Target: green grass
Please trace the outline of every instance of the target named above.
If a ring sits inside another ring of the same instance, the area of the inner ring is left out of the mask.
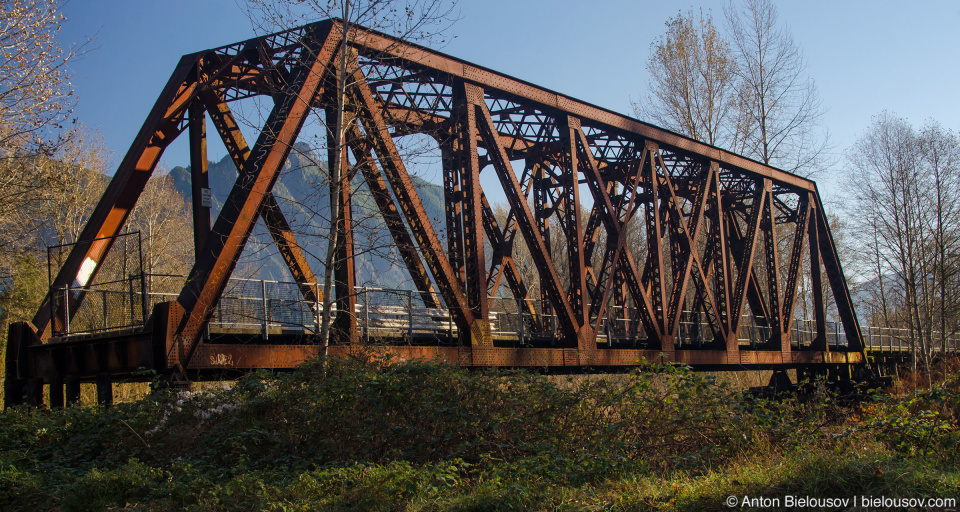
[[[826,391],[778,402],[753,398],[714,380],[678,367],[651,365],[640,372],[616,378],[550,378],[527,372],[477,372],[417,361],[389,365],[333,358],[324,365],[317,361],[288,374],[254,373],[232,387],[182,395],[163,390],[105,410],[87,406],[53,412],[20,408],[0,415],[0,501],[6,510],[474,510],[724,510],[727,496],[777,496],[847,497],[857,495],[905,497],[957,497],[960,486],[956,450],[960,438],[957,382],[900,396],[879,395],[860,405],[842,405]]]

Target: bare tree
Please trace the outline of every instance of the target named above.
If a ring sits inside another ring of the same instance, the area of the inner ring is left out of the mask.
[[[183,242],[192,235],[191,214],[184,199],[174,186],[171,176],[166,173],[156,173],[151,177],[140,196],[136,206],[131,214],[128,225],[130,229],[140,231],[143,242],[143,268],[147,274],[160,274],[181,275],[186,273],[193,261],[193,247]]]
[[[354,85],[350,69],[357,57],[351,48],[352,27],[358,25],[386,32],[403,40],[425,43],[443,43],[442,35],[454,20],[454,0],[249,0],[248,13],[254,24],[263,31],[292,28],[310,22],[328,18],[339,18],[343,24],[336,25],[344,44],[340,45],[336,58],[336,84],[332,99],[334,105],[318,115],[317,121],[323,133],[316,147],[325,148],[328,156],[330,221],[326,241],[326,251],[322,260],[325,267],[323,289],[324,297],[330,297],[339,239],[339,233],[344,230],[340,190],[348,186],[356,170],[351,167],[356,163],[347,152],[348,134],[357,127],[356,121],[346,108],[348,90]],[[321,316],[320,343],[326,347],[329,343],[332,301],[325,299]]]
[[[743,154],[769,165],[806,176],[813,175],[831,164],[827,161],[828,137],[820,125],[823,109],[813,80],[807,76],[806,60],[789,31],[779,20],[777,10],[770,0],[735,0],[725,6],[726,30],[722,33],[716,29],[710,16],[687,11],[667,20],[667,31],[652,44],[647,67],[651,75],[650,94],[645,103],[633,106],[639,116],[690,137]]]
[[[13,148],[35,152],[48,142],[46,130],[57,127],[67,119],[72,109],[72,92],[65,64],[76,55],[76,49],[64,49],[56,36],[60,27],[65,20],[59,0],[8,0],[0,4],[0,147],[8,152]]]
[[[820,127],[823,108],[813,80],[807,74],[807,62],[788,28],[780,23],[777,10],[771,0],[741,0],[725,5],[729,37],[736,61],[738,104],[743,141],[743,153],[766,164],[809,177],[828,165],[825,159],[828,147],[828,136]]]
[[[732,148],[736,146],[740,135],[736,125],[735,94],[736,62],[730,46],[716,29],[711,16],[702,12],[696,14],[691,10],[668,19],[666,23],[667,31],[652,43],[647,68],[651,76],[650,93],[645,102],[633,104],[636,114],[643,119],[712,145]]]
[[[70,243],[75,241],[86,219],[105,187],[106,177],[103,171],[107,156],[98,134],[88,132],[81,128],[71,132],[71,138],[63,140],[52,157],[36,155],[8,160],[2,170],[6,172],[16,172],[23,180],[21,186],[31,188],[30,191],[8,197],[0,218],[0,277],[7,285],[16,273],[22,271],[23,255],[29,253],[41,260],[46,246]]]
[[[70,131],[62,132],[63,125],[72,110],[72,91],[65,65],[75,56],[78,48],[64,49],[57,38],[57,33],[64,20],[58,0],[11,0],[0,3],[0,206],[0,279],[9,280],[11,274],[9,266],[32,240],[22,234],[35,228],[35,220],[43,216],[41,211],[51,192],[62,189],[70,178],[60,172],[55,161],[49,159],[63,142],[76,135]]]
[[[957,330],[959,319],[957,264],[960,253],[960,156],[957,135],[930,121],[919,133],[905,120],[885,113],[878,116],[849,153],[848,189],[853,195],[851,217],[858,222],[858,235],[865,249],[860,256],[866,260],[864,267],[872,269],[876,275],[868,276],[877,280],[874,309],[887,326],[909,329],[915,369],[920,361],[928,371],[935,340],[943,345],[947,337]]]
[[[884,114],[877,117],[867,133],[860,138],[848,155],[850,190],[855,196],[853,201],[861,224],[861,235],[867,235],[865,242],[877,259],[877,268],[880,275],[890,274],[895,277],[893,287],[885,283],[881,293],[885,308],[883,316],[901,325],[897,318],[902,318],[912,331],[917,326],[910,312],[915,304],[916,291],[918,228],[920,223],[917,217],[918,185],[915,138],[912,128],[903,120]],[[900,316],[902,312],[907,312],[905,319]]]
[[[932,206],[933,212],[927,216],[928,229],[931,233],[932,244],[929,248],[934,289],[930,290],[927,308],[932,311],[939,333],[939,344],[945,351],[947,337],[957,331],[960,320],[960,272],[960,194],[960,142],[956,133],[945,129],[934,121],[929,121],[919,132],[920,162],[926,179],[930,183],[928,205]]]

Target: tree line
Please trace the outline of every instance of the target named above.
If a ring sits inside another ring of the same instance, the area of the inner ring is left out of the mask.
[[[871,324],[909,329],[909,339],[915,355],[914,362],[929,367],[933,351],[937,348],[946,349],[948,338],[960,329],[960,140],[957,133],[931,120],[918,129],[907,121],[885,111],[877,116],[847,154],[846,190],[849,197],[847,214],[852,223],[851,230],[858,249],[854,263],[864,283],[860,316]]]
[[[680,133],[744,155],[764,163],[805,176],[815,176],[824,169],[839,166],[844,179],[840,217],[833,215],[831,223],[841,259],[857,300],[859,319],[865,325],[905,329],[915,365],[929,367],[934,349],[946,347],[947,339],[960,330],[960,140],[957,132],[929,119],[919,129],[892,113],[880,112],[839,162],[830,161],[828,136],[821,124],[824,108],[800,47],[780,19],[776,7],[771,0],[733,0],[723,6],[723,19],[717,25],[709,12],[687,10],[667,20],[666,31],[653,42],[646,66],[651,76],[646,100],[634,104],[638,116]],[[798,309],[807,306],[806,301],[798,301]]]
[[[724,18],[719,28],[709,12],[688,10],[666,20],[667,30],[652,43],[647,65],[650,76],[649,93],[643,100],[634,103],[635,112],[643,120],[790,172],[810,177],[827,165],[828,137],[821,124],[824,111],[815,83],[807,74],[807,61],[789,30],[781,23],[776,6],[769,0],[738,0],[723,5]]]
[[[67,66],[88,50],[84,43],[65,46],[56,36],[65,21],[60,0],[8,0],[0,3],[0,133],[0,243],[0,321],[4,340],[7,326],[11,321],[30,320],[48,291],[48,276],[58,268],[47,268],[60,257],[56,248],[76,242],[85,222],[105,190],[111,168],[111,155],[96,132],[85,127],[72,117],[75,98]],[[183,267],[192,261],[192,254],[180,242],[184,233],[190,233],[191,224],[186,204],[166,173],[158,173],[148,184],[128,223],[128,231],[139,231],[142,237],[144,270],[159,273],[184,272]],[[101,280],[124,278],[117,267],[107,265],[102,272]]]

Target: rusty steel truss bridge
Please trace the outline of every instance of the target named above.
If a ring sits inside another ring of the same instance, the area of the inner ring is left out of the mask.
[[[815,182],[447,55],[359,27],[344,28],[339,20],[330,20],[182,57],[80,236],[51,280],[50,293],[32,321],[10,325],[6,369],[7,402],[33,396],[48,383],[52,405],[78,398],[80,382],[97,381],[102,400],[109,401],[111,379],[136,379],[142,369],[198,380],[256,368],[290,368],[320,354],[380,353],[399,358],[434,358],[470,367],[612,368],[636,366],[642,361],[666,361],[710,369],[837,369],[866,363],[864,342]],[[190,143],[196,261],[175,295],[150,294],[143,271],[120,288],[130,296],[121,308],[137,308],[137,322],[109,324],[107,296],[94,293],[96,278],[166,147],[186,131]],[[317,343],[317,311],[324,299],[316,276],[272,189],[309,114],[322,112],[335,130],[337,75],[347,76],[339,201],[342,206],[334,272],[336,313],[330,346]],[[374,292],[356,284],[352,189],[362,179],[415,288],[377,305]],[[282,299],[267,300],[279,283],[255,282],[262,312],[253,322],[229,321],[222,308],[233,300],[231,275],[257,221],[264,223],[293,277]],[[434,139],[442,154],[444,221],[429,218],[395,138],[417,134]],[[214,223],[202,192],[207,186],[206,119],[210,120],[240,173]],[[230,105],[253,97],[273,106],[250,148]],[[102,328],[79,333],[76,318],[83,315],[85,305],[102,304]],[[300,304],[301,320],[271,320],[273,305]],[[509,214],[498,218],[488,200],[490,194],[507,199]],[[524,275],[518,263],[520,246],[536,268],[535,275]],[[796,318],[802,303],[810,318]],[[828,305],[837,320],[828,323]]]

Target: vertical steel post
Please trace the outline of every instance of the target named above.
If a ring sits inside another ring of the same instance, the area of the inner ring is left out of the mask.
[[[42,377],[34,377],[26,379],[26,392],[27,404],[38,408],[43,406],[44,402],[43,390],[44,382]]]
[[[261,279],[262,306],[263,320],[263,334],[264,340],[269,340],[268,323],[268,311],[265,280]]]
[[[192,214],[194,230],[194,249],[195,261],[200,261],[202,250],[207,241],[210,231],[210,202],[205,203],[204,199],[209,199],[209,187],[206,127],[206,117],[203,105],[200,101],[195,101],[190,104],[189,111],[189,134],[191,169]]]
[[[608,347],[612,347],[611,338],[610,319],[611,317],[610,312],[611,314],[609,300],[608,298],[607,305],[605,312],[606,314],[605,331],[606,339]]]
[[[66,305],[64,309],[65,321],[65,334],[68,335],[70,334],[70,309],[69,305],[70,295],[70,284],[68,283],[64,289],[64,304]]]
[[[57,299],[55,294],[56,289],[53,285],[51,285],[48,292],[49,300],[49,317],[51,320],[50,324],[51,326],[51,333],[56,333],[56,323],[58,320],[56,317],[56,312],[57,308],[55,304]]]
[[[147,319],[149,315],[148,309],[149,305],[147,291],[148,290],[146,276],[141,272],[140,276],[141,294],[141,317],[143,325],[146,325]]]
[[[81,393],[81,384],[79,374],[68,374],[64,379],[65,393],[66,405],[72,405],[80,403]]]
[[[110,407],[113,402],[112,375],[108,372],[101,372],[96,374],[96,384],[97,400],[98,404],[104,407]]]
[[[413,309],[412,294],[412,290],[407,290],[408,316],[408,343],[412,344],[413,338]]]
[[[101,295],[102,297],[102,307],[103,307],[102,311],[103,329],[106,330],[108,326],[107,323],[107,295],[105,290]]]
[[[139,268],[141,291],[141,313],[144,326],[146,322],[147,312],[147,300],[146,293],[147,289],[143,261],[142,232],[138,231],[138,247],[140,259]]]
[[[319,286],[319,281],[314,283],[315,292],[314,296],[315,302],[314,314],[315,324],[315,334],[319,336],[320,332],[321,316],[321,309],[322,307],[320,299],[321,296]]]
[[[64,391],[63,380],[60,375],[54,375],[49,378],[49,401],[51,409],[62,409],[64,406]]]
[[[366,344],[369,344],[369,297],[367,287],[362,287],[363,297],[363,303],[364,325],[364,339]]]
[[[129,305],[130,321],[132,325],[135,317],[134,297],[133,284],[134,275],[128,275],[128,297]]]
[[[523,316],[523,298],[516,298],[517,304],[519,320],[519,343],[518,348],[522,347],[524,340],[525,328],[525,324]]]

